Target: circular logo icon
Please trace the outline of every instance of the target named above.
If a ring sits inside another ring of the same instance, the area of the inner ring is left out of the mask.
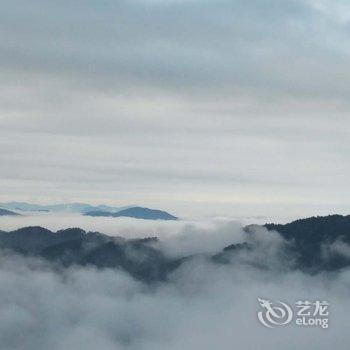
[[[285,303],[280,301],[278,302],[278,306],[274,306],[269,300],[258,298],[259,303],[263,310],[258,312],[258,318],[261,323],[265,326],[269,328],[273,328],[274,326],[278,326],[285,325],[291,322],[293,314],[291,307]]]

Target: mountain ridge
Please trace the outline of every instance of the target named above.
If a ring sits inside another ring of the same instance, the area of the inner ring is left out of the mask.
[[[85,203],[79,203],[79,202],[45,205],[37,204],[33,204],[25,202],[17,202],[13,201],[15,202],[10,202],[0,203],[0,207],[9,210],[34,211],[64,212],[67,211],[79,213],[84,213],[88,211],[97,210],[101,210],[111,212],[113,212],[129,208],[131,206],[125,206],[117,207],[105,205],[104,204],[98,205],[93,205]]]
[[[16,212],[5,209],[0,208],[0,216],[20,216],[20,214],[16,213]]]
[[[215,254],[204,253],[191,255],[182,255],[172,258],[164,254],[158,244],[159,239],[153,236],[137,239],[128,239],[120,237],[113,237],[99,232],[85,231],[79,228],[69,228],[54,232],[39,226],[30,226],[7,232],[0,230],[0,248],[25,256],[40,257],[53,264],[65,267],[76,265],[104,268],[121,269],[137,279],[147,283],[166,281],[169,275],[186,261],[200,257],[208,260],[217,265],[242,263],[263,269],[271,269],[269,250],[270,243],[261,243],[261,236],[267,233],[261,228],[278,232],[282,239],[277,240],[279,249],[277,267],[283,269],[299,270],[311,274],[315,274],[323,272],[336,272],[350,265],[350,254],[343,254],[350,251],[350,216],[331,215],[326,217],[317,217],[302,219],[283,225],[278,224],[252,225],[244,227],[245,236],[241,243],[234,243],[224,247]]]
[[[143,207],[132,207],[114,213],[101,211],[96,211],[88,212],[84,214],[85,216],[104,217],[127,217],[139,219],[152,220],[178,220],[179,218],[164,211],[156,209],[152,209]]]

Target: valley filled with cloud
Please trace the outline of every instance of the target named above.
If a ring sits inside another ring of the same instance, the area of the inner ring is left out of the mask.
[[[315,273],[293,267],[294,253],[287,253],[286,247],[292,244],[275,231],[269,231],[261,226],[250,226],[250,232],[239,223],[230,221],[192,224],[177,222],[169,223],[131,219],[115,225],[113,237],[138,238],[157,236],[159,240],[151,244],[168,258],[175,259],[186,257],[179,267],[167,275],[166,280],[147,282],[133,277],[122,268],[100,268],[93,265],[80,266],[75,264],[65,267],[42,258],[2,249],[0,256],[0,348],[5,350],[20,349],[162,349],[211,349],[215,347],[248,349],[282,347],[288,349],[306,349],[312,346],[318,349],[327,349],[333,345],[338,349],[347,349],[349,339],[348,328],[350,273],[349,267]],[[294,303],[298,300],[327,300],[330,305],[329,328],[311,327],[302,327],[291,324],[271,330],[259,323],[257,316],[259,309],[258,298]],[[236,245],[245,241],[252,249],[229,250],[222,250],[227,246]],[[143,259],[141,253],[135,255],[129,250],[135,260]],[[100,229],[108,227],[100,223]]]

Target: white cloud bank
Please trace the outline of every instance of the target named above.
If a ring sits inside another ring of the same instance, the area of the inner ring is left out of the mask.
[[[340,350],[347,349],[349,340],[348,319],[350,308],[348,293],[350,282],[350,274],[347,270],[331,282],[321,277],[311,277],[296,273],[282,275],[248,269],[237,269],[233,267],[215,267],[199,261],[186,265],[173,276],[171,283],[150,289],[136,282],[121,272],[108,270],[100,271],[92,269],[69,269],[62,276],[24,261],[14,258],[5,260],[2,256],[0,271],[0,346],[2,350],[13,350],[17,349],[36,350],[52,349],[57,350],[133,349],[142,350],[168,349],[173,350],[187,349],[192,350],[220,348],[259,349],[270,349],[276,347],[288,349],[307,349],[311,346],[318,349],[328,349],[333,346]],[[264,328],[257,320],[257,297],[294,302],[300,298],[315,300],[327,300],[331,303],[330,329],[308,329],[292,325],[272,330]]]
[[[169,350],[211,350],[215,348],[248,350],[258,348],[264,350],[279,348],[294,350],[316,348],[321,350],[335,347],[340,350],[347,350],[349,342],[348,321],[350,310],[350,302],[348,296],[350,285],[350,269],[345,270],[334,276],[324,275],[313,276],[279,269],[277,247],[284,242],[277,234],[258,229],[249,235],[250,239],[261,246],[260,251],[243,254],[232,265],[216,265],[201,257],[188,261],[172,274],[168,283],[146,286],[120,271],[73,267],[61,272],[54,272],[44,262],[1,253],[0,259],[0,350],[93,350],[97,349],[106,350]],[[266,298],[274,301],[283,300],[292,304],[298,300],[327,300],[330,304],[330,325],[329,329],[298,327],[292,324],[276,329],[267,329],[257,321],[258,297]],[[220,249],[229,242],[239,242],[242,236],[242,229],[236,224],[222,224],[216,227],[197,228],[187,227],[164,238],[163,249],[181,254],[195,253]],[[250,262],[262,262],[270,268],[262,269]],[[198,237],[203,237],[202,244]]]

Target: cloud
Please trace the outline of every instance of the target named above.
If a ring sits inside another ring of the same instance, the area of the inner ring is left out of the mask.
[[[170,1],[107,2],[93,6],[80,2],[72,5],[66,1],[55,5],[38,0],[33,3],[30,11],[24,11],[23,2],[18,0],[5,6],[2,12],[3,32],[7,34],[1,47],[3,67],[8,69],[65,78],[76,83],[98,88],[115,89],[120,92],[127,90],[165,90],[176,91],[180,88],[213,93],[217,91],[224,92],[257,90],[264,94],[268,92],[304,95],[336,95],[340,92],[348,95],[347,86],[336,79],[345,73],[345,56],[348,52],[348,45],[333,45],[332,38],[346,44],[346,23],[340,19],[335,7],[328,1],[319,6],[318,2],[306,1],[286,1],[282,3],[273,0],[244,3],[237,1],[174,2]],[[344,13],[347,8],[346,3],[337,1]],[[305,70],[309,75],[310,79],[305,78]],[[324,11],[328,8],[334,8],[331,12]]]
[[[210,253],[214,254],[230,244],[243,242],[247,237],[243,230],[241,222],[247,222],[251,223],[253,219],[257,222],[264,223],[265,218],[258,219],[250,218],[215,218],[203,220],[156,221],[127,218],[93,217],[85,216],[69,213],[39,213],[25,212],[20,216],[13,217],[9,216],[4,216],[0,217],[0,230],[5,231],[12,231],[23,227],[34,226],[39,226],[44,227],[54,232],[71,227],[78,227],[87,231],[94,231],[103,233],[111,236],[129,238],[157,237],[161,240],[156,244],[158,248],[163,250],[168,255],[174,257],[197,254]],[[258,235],[255,240],[259,242],[270,234],[267,231],[265,235]],[[266,243],[271,244],[271,240]]]
[[[168,255],[174,257],[189,256],[195,254],[214,254],[230,244],[242,242],[245,238],[244,232],[241,226],[238,222],[233,222],[223,223],[212,221],[205,226],[194,223],[184,225],[181,230],[166,237],[163,236],[157,246],[161,249]]]
[[[327,275],[310,276],[297,272],[286,271],[280,272],[271,265],[271,269],[263,270],[245,262],[229,265],[216,265],[201,257],[186,262],[171,277],[170,282],[154,286],[146,286],[132,279],[121,271],[111,270],[96,270],[92,268],[70,268],[60,272],[53,270],[41,261],[1,253],[0,261],[0,349],[77,349],[136,349],[141,350],[156,349],[211,349],[215,346],[250,349],[258,345],[262,349],[269,349],[277,344],[287,349],[306,349],[313,345],[320,349],[327,349],[337,340],[337,349],[348,349],[347,322],[350,307],[348,292],[350,273],[346,270],[330,279]],[[292,304],[298,300],[327,300],[330,304],[330,329],[305,328],[292,325],[271,330],[267,329],[258,322],[257,315],[259,309],[257,297],[269,298],[274,301],[283,300]],[[264,232],[256,232],[256,238],[263,244],[278,242],[273,233],[267,238],[260,238]],[[215,233],[217,238],[226,234],[219,230]]]
[[[348,4],[343,1],[274,1],[106,1],[95,4],[63,1],[57,4],[34,0],[28,10],[22,0],[15,0],[3,6],[0,15],[1,51],[0,70],[3,78],[0,84],[0,129],[2,201],[17,199],[43,202],[83,200],[125,205],[131,203],[172,208],[181,215],[249,215],[272,215],[288,215],[324,214],[332,210],[347,212],[349,194],[346,190],[349,171],[347,160],[349,120],[349,91],[347,22]]]
[[[344,242],[338,240],[328,247],[328,250],[326,249],[325,253],[327,257],[330,253],[331,254],[339,255],[345,258],[350,258],[350,246]]]
[[[228,244],[241,242],[244,234],[239,224],[193,221],[195,216],[303,216],[333,212],[347,213],[349,201],[349,68],[348,24],[350,17],[349,3],[339,0],[189,1],[62,1],[58,2],[14,0],[3,5],[0,12],[0,126],[1,202],[18,199],[42,203],[76,201],[121,205],[136,204],[164,209],[191,221],[158,223],[121,219],[42,215],[0,219],[2,231],[37,223],[53,230],[74,226],[126,237],[160,236],[159,247],[169,256],[202,255],[186,262],[172,275],[169,284],[146,287],[120,271],[73,268],[58,272],[42,261],[0,254],[0,348],[6,350],[117,349],[158,350],[231,348],[250,349],[258,345],[263,349],[327,348],[349,349],[348,327],[350,274],[348,268],[330,279],[328,275],[311,276],[289,270],[280,264],[279,248],[285,244],[278,235],[257,229],[251,234],[249,243],[258,247],[257,251],[240,253],[235,264],[217,266],[204,257],[219,251]],[[294,302],[299,299],[328,300],[331,305],[331,324],[328,330],[287,327],[270,331],[257,322],[257,297]],[[348,256],[348,247],[336,242],[330,252]]]
[[[186,2],[160,1],[129,1],[113,2],[109,1],[92,6],[82,2],[71,3],[64,1],[58,5],[36,0],[29,11],[24,11],[24,1],[17,0],[3,7],[1,26],[4,38],[0,49],[2,53],[1,67],[17,94],[25,92],[27,86],[36,100],[24,99],[19,103],[40,108],[57,105],[61,108],[62,100],[72,102],[71,93],[76,98],[86,99],[89,94],[108,95],[112,97],[133,95],[140,96],[164,95],[172,97],[195,94],[201,100],[234,96],[239,100],[246,97],[268,96],[273,99],[292,96],[302,99],[318,98],[331,100],[341,98],[347,103],[349,77],[346,70],[346,59],[349,50],[346,39],[347,27],[338,14],[347,12],[348,6],[343,2],[285,1],[281,3],[276,0],[243,2],[237,1],[190,1]],[[56,94],[52,95],[51,89],[56,90]]]

